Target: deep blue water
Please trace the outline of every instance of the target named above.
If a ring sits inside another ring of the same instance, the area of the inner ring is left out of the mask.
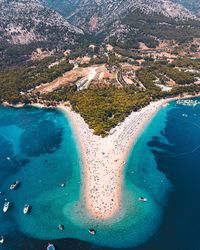
[[[125,179],[148,192],[160,206],[163,214],[159,227],[152,237],[140,246],[126,249],[137,250],[199,250],[200,246],[200,138],[200,105],[193,107],[178,105],[173,101],[169,106],[161,109],[142,134],[130,154],[125,171]],[[63,181],[69,181],[69,186],[63,193],[63,197],[68,188],[73,195],[73,199],[78,199],[81,181],[78,171],[79,167],[79,158],[72,132],[68,122],[62,113],[56,110],[31,108],[19,109],[0,107],[0,192],[0,204],[3,205],[4,199],[8,198],[12,203],[12,209],[5,215],[0,207],[0,234],[5,235],[5,244],[0,249],[13,250],[46,249],[48,240],[38,240],[24,234],[25,217],[21,213],[24,203],[31,201],[39,209],[38,197],[53,191],[55,197],[60,189],[59,184]],[[100,247],[77,239],[62,239],[53,241],[57,250],[74,250],[83,249],[106,250],[115,248]],[[22,183],[18,190],[10,191],[8,186],[17,179],[21,179]],[[76,179],[76,188],[70,183]],[[41,228],[45,227],[41,219]],[[48,219],[56,221],[57,217]],[[33,208],[33,216],[37,216]]]

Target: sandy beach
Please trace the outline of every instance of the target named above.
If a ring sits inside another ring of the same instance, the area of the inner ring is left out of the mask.
[[[154,102],[137,112],[133,112],[119,125],[110,131],[110,134],[104,138],[94,135],[92,131],[88,126],[80,115],[72,111],[69,107],[62,105],[59,106],[67,115],[70,120],[79,144],[81,153],[84,179],[84,183],[82,192],[86,201],[86,206],[90,215],[91,215],[95,218],[105,220],[110,218],[115,215],[120,207],[121,197],[121,189],[123,177],[122,172],[129,152],[140,133],[157,111],[171,99],[167,99]]]
[[[156,102],[152,102],[147,106],[136,112],[132,112],[123,122],[111,130],[108,136],[103,138],[94,134],[80,115],[72,110],[68,103],[59,105],[56,107],[64,112],[69,119],[78,143],[80,153],[82,162],[81,163],[82,167],[81,171],[83,174],[83,181],[82,194],[86,203],[86,207],[90,215],[95,218],[105,220],[113,217],[119,210],[121,202],[121,192],[123,177],[123,169],[130,150],[133,146],[136,140],[145,127],[162,106],[165,106],[171,100],[179,99],[179,97],[173,97],[175,98],[162,99]],[[33,106],[40,108],[45,107],[43,104],[35,103]],[[195,97],[190,95],[186,95],[180,99]]]

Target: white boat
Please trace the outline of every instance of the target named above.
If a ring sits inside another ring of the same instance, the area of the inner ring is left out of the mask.
[[[89,233],[93,235],[97,234],[95,233],[97,232],[93,229],[89,229]]]
[[[10,202],[9,201],[5,201],[3,208],[3,212],[6,213],[8,211],[10,204]]]
[[[56,250],[54,245],[50,243],[48,243],[47,250]]]
[[[198,100],[183,99],[181,100],[177,100],[176,103],[177,104],[185,106],[191,106],[195,107],[195,106],[200,104],[200,102],[196,101]]]
[[[2,236],[0,236],[0,244],[3,244],[4,242],[4,237]]]
[[[26,204],[23,209],[23,213],[26,214],[28,213],[30,209],[30,205]]]
[[[20,182],[18,181],[16,181],[10,185],[10,190],[12,190],[16,188],[18,185],[19,187]]]
[[[62,182],[61,185],[61,187],[65,187],[65,182]]]
[[[143,202],[147,202],[148,200],[148,199],[144,197],[140,197],[138,200]]]
[[[58,226],[59,230],[63,231],[64,229],[64,225],[60,224]]]

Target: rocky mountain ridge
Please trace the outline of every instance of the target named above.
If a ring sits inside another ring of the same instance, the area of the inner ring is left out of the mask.
[[[183,6],[184,0],[84,0],[0,0],[0,56],[7,59],[10,56],[17,58],[19,54],[29,55],[38,48],[43,48],[51,50],[55,50],[59,52],[69,48],[76,48],[93,42],[102,43],[110,43],[113,45],[130,48],[137,48],[141,41],[150,47],[156,47],[161,39],[175,40],[179,42],[184,42],[196,37],[200,37],[200,21],[195,13]]]
[[[198,17],[200,17],[200,0],[173,0],[173,2],[178,3],[182,5],[189,10]]]
[[[124,17],[128,11],[133,12],[138,9],[146,15],[155,14],[159,14],[169,18],[172,18],[182,20],[194,19],[197,17],[191,12],[185,8],[181,4],[175,3],[169,0],[132,0],[78,0],[71,4],[69,0],[52,0],[45,0],[52,8],[57,1],[57,11],[59,11],[59,4],[65,2],[65,4],[70,3],[71,9],[73,11],[69,11],[67,4],[66,9],[62,7],[60,11],[70,22],[77,25],[87,31],[93,31],[101,29],[106,23],[111,22],[117,19]]]
[[[44,0],[47,4],[53,8],[56,4],[56,10],[60,12],[69,22],[81,28],[86,33],[92,34],[92,36],[101,41],[107,42],[111,39],[121,45],[125,43],[132,47],[137,46],[139,41],[147,42],[149,46],[154,46],[156,44],[156,40],[161,39],[173,39],[177,37],[184,41],[184,36],[189,37],[198,35],[195,28],[195,32],[190,27],[196,26],[199,21],[196,15],[179,3],[171,0],[93,0],[77,0],[72,3],[71,0]],[[167,30],[166,35],[164,34],[163,30]]]
[[[29,44],[33,42],[49,42],[53,43],[57,41],[59,43],[66,42],[66,44],[73,44],[75,41],[75,36],[83,34],[83,31],[69,23],[69,22],[58,13],[48,7],[37,0],[22,0],[18,1],[10,0],[4,0],[0,2],[1,13],[0,11],[0,39],[5,42],[13,44]],[[56,40],[56,35],[60,39]],[[62,35],[59,34],[62,33]]]

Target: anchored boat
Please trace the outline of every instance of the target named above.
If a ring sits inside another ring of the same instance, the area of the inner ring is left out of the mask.
[[[19,186],[20,182],[18,180],[16,181],[10,185],[10,190],[14,190],[15,189]]]
[[[4,242],[4,237],[2,236],[0,236],[0,244],[3,244]]]
[[[60,224],[58,226],[59,230],[63,231],[64,229],[64,225]]]
[[[50,243],[48,243],[47,250],[56,250],[54,245]]]
[[[95,235],[96,233],[97,232],[93,229],[89,229],[89,233],[92,235]]]
[[[26,204],[23,209],[23,213],[25,214],[29,213],[30,209],[30,205]]]
[[[10,202],[9,201],[5,201],[3,208],[3,212],[6,213],[8,211],[10,204]]]
[[[148,200],[148,199],[144,197],[140,197],[138,200],[143,202],[147,202]]]
[[[63,182],[59,185],[61,185],[61,187],[65,187],[65,182]]]

